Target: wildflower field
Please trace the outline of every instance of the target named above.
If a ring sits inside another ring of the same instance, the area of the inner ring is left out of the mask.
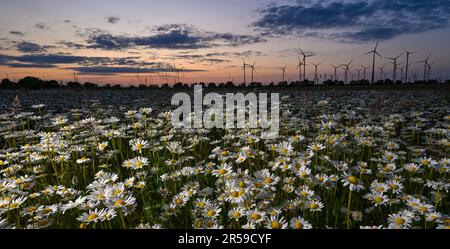
[[[449,132],[450,118],[449,92],[447,88],[434,89],[405,90],[375,89],[345,90],[281,90],[280,133],[276,139],[261,139],[259,129],[174,129],[170,121],[172,91],[104,90],[55,92],[42,90],[28,93],[2,92],[0,115],[0,228],[86,228],[90,229],[127,228],[287,228],[299,229],[320,228],[418,228],[423,229],[450,228],[449,182],[450,152]]]

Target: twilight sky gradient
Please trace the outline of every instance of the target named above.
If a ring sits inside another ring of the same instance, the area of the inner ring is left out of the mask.
[[[104,0],[57,1],[49,0],[2,0],[0,14],[0,78],[8,77],[14,80],[28,75],[65,81],[74,80],[74,71],[81,82],[136,84],[143,83],[159,83],[166,80],[174,67],[183,68],[184,74],[179,74],[183,82],[213,81],[224,82],[230,78],[237,82],[243,81],[241,56],[250,64],[256,59],[255,81],[268,82],[281,80],[281,67],[288,64],[286,80],[297,80],[297,48],[317,53],[306,61],[314,63],[323,62],[319,67],[319,73],[323,76],[334,72],[330,64],[342,64],[354,59],[351,69],[355,80],[361,64],[370,66],[371,56],[362,54],[373,49],[376,40],[380,40],[379,51],[383,56],[394,57],[401,53],[403,47],[417,52],[411,56],[411,77],[415,72],[420,80],[423,76],[423,65],[415,62],[425,58],[431,52],[432,78],[440,77],[447,78],[450,71],[450,0],[324,0],[273,1],[257,0],[250,1],[232,0],[158,0],[148,1],[140,0],[126,1]],[[377,67],[386,64],[385,71],[392,73],[392,65],[388,59],[377,58]],[[313,65],[307,67],[307,77],[313,79]],[[338,77],[342,79],[344,71],[340,69]],[[250,69],[247,73],[250,82]]]

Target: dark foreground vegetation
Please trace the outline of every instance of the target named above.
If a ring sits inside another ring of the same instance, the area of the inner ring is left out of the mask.
[[[189,88],[197,84],[207,87],[215,88],[216,87],[251,87],[274,86],[284,87],[301,86],[339,86],[350,85],[354,86],[359,85],[421,85],[428,84],[426,85],[439,84],[450,84],[450,80],[431,80],[425,81],[421,80],[412,82],[393,81],[388,79],[382,81],[380,80],[372,84],[367,80],[352,81],[348,84],[346,84],[342,81],[335,81],[329,80],[325,81],[320,84],[314,84],[314,82],[309,80],[287,82],[287,81],[275,83],[263,84],[259,82],[246,83],[235,83],[230,81],[219,83],[210,82],[208,83],[202,82],[191,84],[179,82],[174,84],[170,84],[166,83],[158,85],[141,84],[137,86],[133,85],[126,86],[118,84],[112,84],[100,85],[90,82],[81,83],[76,81],[72,81],[65,83],[59,82],[55,80],[43,80],[36,77],[27,76],[15,82],[14,82],[7,78],[3,79],[0,84],[0,89],[55,89],[59,88],[80,89],[91,89],[104,88],[108,89],[131,88],[139,88],[143,89],[150,88]]]

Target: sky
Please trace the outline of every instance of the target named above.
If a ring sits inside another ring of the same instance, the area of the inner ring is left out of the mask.
[[[281,81],[282,75],[281,67],[287,66],[285,79],[292,82],[298,79],[298,48],[315,55],[307,58],[306,78],[314,79],[314,67],[309,63],[321,63],[318,67],[318,77],[324,78],[335,74],[332,65],[346,64],[351,61],[349,78],[363,77],[361,65],[370,66],[372,56],[363,54],[374,49],[375,43],[379,41],[378,52],[384,57],[396,57],[405,49],[416,52],[410,55],[410,77],[423,78],[423,63],[417,63],[431,54],[429,61],[432,65],[431,78],[447,78],[450,71],[450,1],[446,0],[299,0],[295,1],[235,0],[132,0],[128,1],[102,0],[57,1],[49,0],[2,0],[0,14],[0,76],[16,80],[29,75],[47,80],[91,82],[102,84],[152,84],[181,82],[243,82],[242,58],[248,64],[254,64],[254,81],[266,83]],[[392,60],[377,56],[376,79],[380,77],[378,67],[385,66],[386,77],[393,78]],[[398,75],[406,63],[404,54],[399,57]],[[251,67],[246,67],[246,81],[251,82]],[[338,79],[344,79],[344,69],[338,68]],[[367,69],[367,79],[372,69]]]

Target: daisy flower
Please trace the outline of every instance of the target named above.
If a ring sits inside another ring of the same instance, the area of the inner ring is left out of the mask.
[[[293,217],[290,221],[290,228],[295,229],[312,229],[312,225],[307,221],[303,218],[299,216],[295,217]]]
[[[348,186],[351,191],[355,191],[357,192],[364,189],[364,185],[363,187],[362,182],[356,175],[353,175],[345,173],[343,176],[341,181],[342,181],[344,186]]]
[[[145,149],[149,148],[149,144],[148,141],[141,139],[137,138],[139,139],[134,139],[129,141],[130,146],[133,151],[139,151],[137,152],[142,153],[142,150]]]

